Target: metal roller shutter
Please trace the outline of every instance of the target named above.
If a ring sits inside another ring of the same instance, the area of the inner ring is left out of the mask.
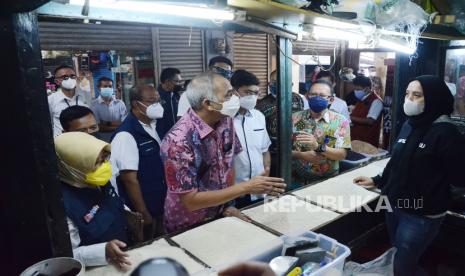
[[[293,55],[327,55],[332,56],[333,54],[334,48],[338,46],[339,42],[336,40],[314,40],[309,37],[305,37],[300,41],[292,41],[293,47]]]
[[[269,70],[268,38],[267,34],[244,34],[236,33],[234,36],[234,69],[244,69],[255,74],[260,81],[261,94],[262,93],[266,94]]]
[[[154,45],[157,55],[158,64],[160,71],[165,68],[172,67],[179,69],[184,79],[191,79],[205,70],[204,59],[204,46],[203,31],[198,29],[182,28],[176,28],[161,27],[152,29],[157,33],[154,36],[156,40]]]
[[[41,21],[39,24],[39,37],[42,50],[108,50],[131,51],[151,51],[152,47],[152,38],[149,26],[137,26],[125,24],[124,25],[106,24],[89,24],[61,22],[51,22]]]

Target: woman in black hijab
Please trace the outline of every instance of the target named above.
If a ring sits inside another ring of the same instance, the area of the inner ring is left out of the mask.
[[[377,186],[388,199],[393,211],[386,212],[386,222],[391,241],[397,251],[394,262],[395,275],[414,275],[420,257],[436,236],[450,204],[450,186],[465,186],[465,179],[462,171],[465,160],[465,140],[450,119],[450,115],[453,111],[454,99],[444,81],[435,76],[425,76],[418,77],[410,82],[406,90],[404,106],[404,112],[409,118],[402,128],[398,138],[393,147],[392,156],[382,174],[373,178],[363,177],[354,178],[354,183],[367,187]]]

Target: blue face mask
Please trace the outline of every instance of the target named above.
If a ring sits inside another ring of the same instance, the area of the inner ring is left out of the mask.
[[[229,70],[226,70],[220,67],[215,66],[216,73],[221,75],[227,79],[230,80],[233,74],[233,71]]]
[[[112,97],[114,92],[113,88],[105,87],[100,89],[100,95],[104,98],[110,98]]]
[[[367,93],[363,90],[354,90],[354,93],[356,98],[361,101],[365,96],[366,94]]]
[[[315,97],[310,97],[308,101],[310,110],[316,113],[320,113],[326,109],[328,108],[328,104],[329,104],[328,100],[319,96],[313,96]]]
[[[270,92],[275,98],[277,94],[277,85],[275,84],[270,84],[269,87]]]

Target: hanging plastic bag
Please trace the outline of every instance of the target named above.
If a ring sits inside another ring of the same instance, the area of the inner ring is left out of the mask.
[[[374,260],[366,263],[360,264],[353,262],[347,262],[344,267],[343,276],[394,276],[394,258],[397,248],[391,248],[383,254]]]
[[[428,23],[429,15],[419,6],[407,0],[375,0],[376,7],[375,10],[375,22],[387,30],[400,31],[407,29],[407,32],[413,34],[417,33]]]
[[[276,2],[291,6],[298,8],[300,8],[309,4],[309,2],[305,0],[274,0],[274,2]]]

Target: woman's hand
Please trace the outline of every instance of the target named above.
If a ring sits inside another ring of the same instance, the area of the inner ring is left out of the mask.
[[[223,213],[223,216],[228,217],[236,217],[247,222],[251,222],[251,218],[248,216],[244,214],[239,210],[236,208],[231,206],[231,207],[226,208]]]
[[[131,264],[128,259],[129,255],[121,250],[121,248],[125,248],[126,244],[116,239],[106,243],[105,248],[106,258],[108,262],[114,265],[119,269],[125,271],[129,269],[131,265]]]
[[[358,176],[360,177],[356,177],[353,181],[353,183],[361,186],[368,189],[371,188],[375,187],[375,184],[372,178],[367,177],[363,176]]]

